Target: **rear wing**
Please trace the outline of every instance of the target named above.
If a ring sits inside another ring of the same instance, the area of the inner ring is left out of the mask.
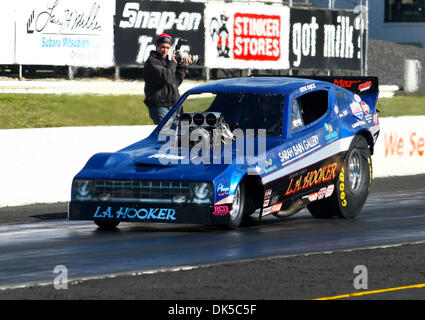
[[[362,100],[369,104],[372,107],[376,107],[376,105],[379,93],[379,84],[377,76],[296,76],[299,78],[309,79],[329,82],[333,84],[348,90],[352,92],[361,96]]]
[[[362,95],[367,92],[370,93],[375,93],[375,94],[379,92],[379,87],[378,78],[374,76],[364,76],[366,77],[358,76],[301,76],[298,78],[304,78],[323,81],[329,82],[340,87],[344,88],[357,94]]]

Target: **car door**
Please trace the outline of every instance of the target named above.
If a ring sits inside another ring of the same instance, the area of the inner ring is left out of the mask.
[[[316,90],[312,90],[294,95],[290,104],[290,110],[287,139],[292,143],[290,157],[286,156],[285,163],[282,164],[286,167],[286,179],[284,179],[283,188],[284,196],[291,201],[306,197],[317,197],[321,198],[329,195],[328,188],[333,182],[336,177],[340,163],[335,155],[333,151],[332,143],[336,142],[339,138],[339,129],[337,123],[336,111],[334,111],[332,92],[326,88],[321,88]],[[329,187],[329,191],[334,190]]]

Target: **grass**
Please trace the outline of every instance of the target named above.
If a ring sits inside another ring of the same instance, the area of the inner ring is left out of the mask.
[[[82,95],[60,95],[48,94],[44,95],[34,94],[0,94],[0,129],[25,128],[36,128],[70,126],[124,125],[139,125],[154,124],[149,116],[148,110],[143,101],[145,97],[132,95],[116,96]],[[201,98],[199,99],[190,99],[185,104],[186,111],[195,111],[208,105],[211,99],[209,98]]]
[[[23,128],[35,128],[69,126],[125,125],[138,125],[153,124],[148,114],[148,110],[143,101],[145,97],[132,95],[116,96],[84,95],[60,95],[48,94],[44,95],[34,94],[0,94],[0,129]],[[425,95],[399,95],[392,98],[380,98],[377,106],[380,111],[380,117],[408,115],[425,115]],[[185,111],[194,111],[205,109],[210,102],[212,98],[198,98],[185,101]]]
[[[394,117],[408,115],[425,115],[425,95],[417,94],[419,95],[398,95],[391,98],[384,98],[378,99],[377,109],[380,110],[379,117]]]

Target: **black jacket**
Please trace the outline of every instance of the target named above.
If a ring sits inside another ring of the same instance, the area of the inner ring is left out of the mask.
[[[178,89],[178,87],[183,81],[185,74],[185,68],[177,65],[174,61],[168,59],[168,55],[165,59],[156,51],[152,50],[147,60],[144,65],[145,97],[145,104],[150,108],[154,108],[164,106],[173,106],[180,96]]]

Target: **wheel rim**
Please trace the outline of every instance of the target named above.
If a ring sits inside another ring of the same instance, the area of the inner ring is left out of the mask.
[[[240,205],[240,192],[239,185],[235,193],[232,205],[232,209],[230,213],[230,216],[232,220],[235,220],[237,217],[239,213]]]
[[[351,189],[354,192],[359,191],[362,180],[361,163],[361,161],[360,154],[357,152],[353,152],[350,156],[348,166],[349,164],[349,181]]]

